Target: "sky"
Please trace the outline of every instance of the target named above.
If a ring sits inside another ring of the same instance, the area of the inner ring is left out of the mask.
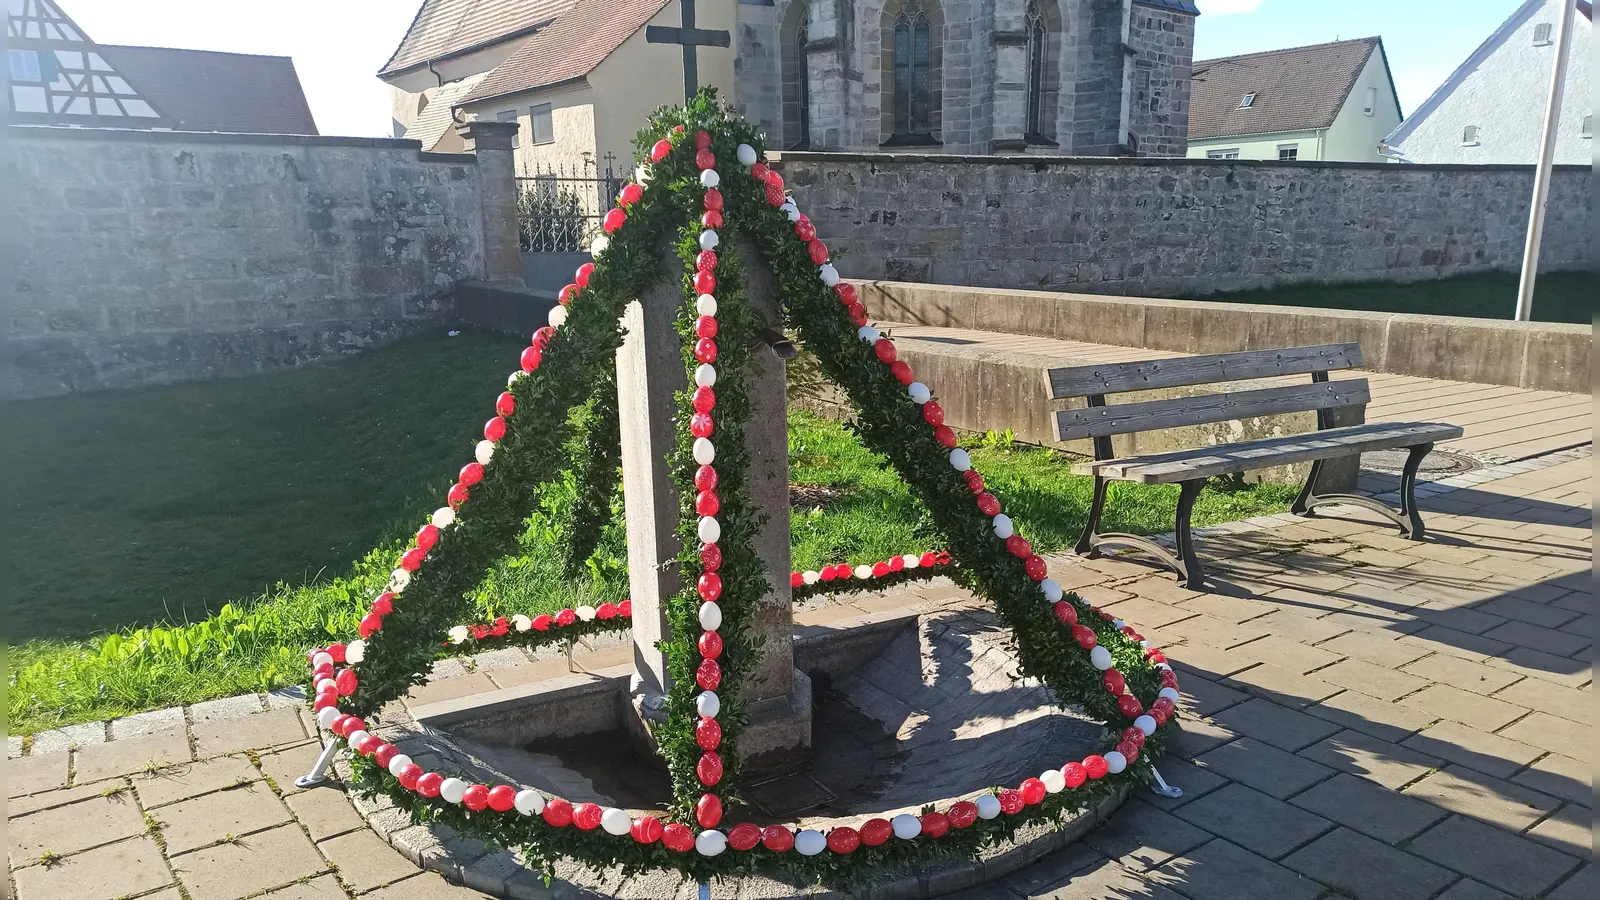
[[[387,87],[374,76],[403,36],[422,0],[136,0],[58,0],[64,10],[94,39],[102,43],[176,47],[292,56],[320,131],[325,134],[389,136],[391,132]],[[1519,4],[1518,0],[1197,0],[1204,13],[1197,23],[1196,58],[1208,58],[1375,35],[1383,38],[1403,110],[1409,114]]]

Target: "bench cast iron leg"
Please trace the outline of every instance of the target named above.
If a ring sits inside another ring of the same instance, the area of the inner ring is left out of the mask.
[[[1316,460],[1312,464],[1308,477],[1301,491],[1291,506],[1291,513],[1301,516],[1309,516],[1313,515],[1310,503],[1315,499],[1315,487],[1318,481],[1323,464],[1323,460]]]
[[[1095,539],[1103,512],[1107,494],[1109,480],[1095,475],[1093,493],[1091,506],[1083,532],[1075,547],[1075,551],[1078,555],[1096,559],[1100,554],[1096,547]]]
[[[1418,470],[1423,459],[1435,446],[1430,442],[1409,447],[1407,460],[1403,468],[1399,489],[1400,504],[1397,510],[1373,498],[1356,494],[1341,493],[1317,494],[1314,489],[1322,466],[1322,461],[1314,462],[1309,476],[1299,495],[1291,506],[1291,513],[1310,517],[1317,506],[1332,503],[1344,503],[1368,509],[1381,514],[1395,523],[1403,536],[1413,540],[1422,540],[1425,536],[1425,528],[1415,499],[1415,488]]]
[[[1176,514],[1176,539],[1180,562],[1180,573],[1185,587],[1191,590],[1200,591],[1205,589],[1205,581],[1201,563],[1195,549],[1191,531],[1190,522],[1193,506],[1205,483],[1206,478],[1182,482]]]
[[[1424,526],[1417,505],[1415,494],[1415,487],[1417,472],[1422,460],[1434,448],[1431,442],[1410,448],[1408,458],[1403,469],[1400,488],[1400,514],[1406,518],[1409,525],[1408,537],[1413,540],[1423,540],[1425,533]]]

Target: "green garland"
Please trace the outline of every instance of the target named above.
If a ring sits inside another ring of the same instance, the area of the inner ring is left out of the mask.
[[[762,520],[749,500],[742,426],[750,411],[744,385],[754,327],[732,236],[752,238],[778,280],[789,323],[863,415],[856,426],[868,448],[884,456],[924,500],[956,563],[941,572],[989,599],[1012,630],[1024,674],[1044,681],[1061,700],[1080,700],[1097,719],[1126,724],[1097,671],[975,506],[972,494],[931,435],[917,405],[858,335],[782,212],[767,203],[763,186],[731,166],[738,144],[762,147],[756,130],[719,108],[709,88],[686,108],[659,109],[635,141],[640,150],[674,129],[711,131],[713,152],[729,174],[720,184],[727,210],[717,274],[719,345],[715,440],[721,504],[723,679],[724,779],[715,789],[726,806],[734,799],[736,741],[743,721],[736,690],[760,654],[743,629],[756,601],[771,588],[750,543]],[[438,635],[466,614],[465,593],[498,556],[511,550],[539,485],[554,475],[567,413],[588,395],[621,341],[617,325],[625,299],[642,295],[659,276],[658,246],[672,224],[697,220],[701,195],[691,141],[680,141],[667,159],[653,165],[647,198],[629,208],[627,226],[615,236],[567,320],[547,347],[539,370],[512,387],[518,407],[483,481],[473,488],[457,525],[447,531],[367,648],[359,691],[343,706],[364,716],[419,682],[437,651]],[[1118,789],[1150,780],[1149,760],[1160,754],[1170,724],[1151,734],[1135,763],[1118,773],[1052,795],[1016,814],[978,821],[938,839],[894,840],[844,856],[829,852],[809,857],[757,848],[710,857],[545,823],[543,819],[424,800],[364,756],[352,759],[359,791],[386,793],[419,821],[437,821],[500,846],[517,847],[551,872],[556,859],[569,858],[599,870],[617,866],[625,873],[671,868],[699,881],[760,872],[839,883],[872,868],[902,867],[949,856],[969,856],[1012,836],[1023,824],[1059,820],[1096,804]],[[666,606],[673,639],[663,643],[671,674],[666,723],[655,734],[674,781],[672,821],[693,822],[692,803],[704,791],[693,771],[700,752],[693,737],[698,596],[693,585],[700,571],[687,414],[679,416],[674,471],[684,503],[680,568],[685,586]],[[1149,699],[1158,690],[1158,677],[1139,646],[1076,597],[1068,595],[1137,696]],[[677,251],[692,273],[698,226],[679,229]],[[693,327],[693,288],[686,277],[679,329],[687,338]],[[695,364],[685,339],[685,366]]]
[[[570,579],[579,577],[597,548],[606,526],[612,520],[612,504],[618,490],[620,474],[620,421],[615,368],[604,367],[604,374],[584,415],[584,436],[581,453],[574,461],[575,499],[564,521],[563,575]]]

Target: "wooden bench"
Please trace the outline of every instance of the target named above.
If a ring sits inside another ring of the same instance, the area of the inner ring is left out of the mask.
[[[1360,367],[1362,354],[1357,343],[1305,347],[1051,369],[1047,373],[1052,400],[1085,398],[1086,407],[1058,411],[1056,421],[1058,440],[1093,439],[1094,460],[1073,466],[1074,473],[1094,475],[1094,492],[1088,520],[1075,552],[1093,558],[1106,545],[1130,546],[1152,553],[1176,571],[1187,588],[1201,591],[1206,584],[1189,525],[1193,505],[1208,478],[1310,460],[1311,472],[1290,511],[1305,516],[1324,503],[1348,503],[1377,511],[1395,522],[1406,537],[1419,541],[1425,533],[1413,494],[1418,466],[1436,442],[1462,436],[1461,427],[1434,423],[1379,423],[1334,427],[1332,412],[1341,407],[1367,404],[1371,396],[1366,379],[1329,381],[1329,371]],[[1317,432],[1115,459],[1111,437],[1117,435],[1310,411],[1317,413]],[[1176,515],[1176,555],[1154,541],[1139,536],[1098,531],[1110,481],[1181,485]],[[1366,496],[1342,493],[1317,494],[1315,487],[1325,461],[1399,447],[1410,450],[1400,483],[1399,511]],[[1310,383],[1167,399],[1106,405],[1107,394],[1193,386],[1310,373]]]

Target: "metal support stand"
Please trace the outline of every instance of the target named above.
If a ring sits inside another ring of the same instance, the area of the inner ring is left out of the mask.
[[[563,650],[567,666],[569,673],[577,671],[575,665],[573,657],[574,649],[574,642],[570,638],[563,641]]]
[[[1179,788],[1168,784],[1157,769],[1152,765],[1151,770],[1157,783],[1151,787],[1152,792],[1161,797],[1169,799],[1177,799],[1182,797],[1184,792]]]
[[[331,766],[332,759],[339,746],[338,740],[330,737],[310,772],[296,779],[294,783],[296,787],[304,789],[320,785],[328,781],[327,772]]]

